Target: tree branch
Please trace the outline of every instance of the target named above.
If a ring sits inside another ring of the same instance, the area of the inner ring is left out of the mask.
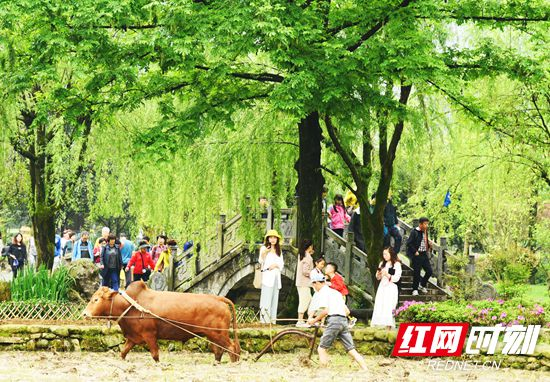
[[[284,81],[284,77],[280,75],[272,73],[257,73],[235,72],[230,72],[229,75],[233,77],[238,78],[258,81],[261,82],[274,82],[279,83]],[[195,68],[201,70],[209,71],[212,69],[205,66],[197,65],[196,64]]]
[[[501,22],[517,22],[521,23],[530,22],[545,22],[549,21],[549,16],[547,15],[543,17],[515,17],[493,16],[476,16],[474,15],[458,16],[451,14],[445,14],[442,12],[439,18],[445,19],[466,20],[488,21]],[[416,18],[423,19],[433,19],[434,17],[418,15]]]
[[[427,80],[427,82],[439,90],[452,100],[458,104],[476,118],[483,122],[484,123],[488,126],[493,128],[494,127],[492,122],[487,120],[483,117],[474,111],[471,107],[460,100],[455,96],[432,81],[431,80]],[[511,137],[511,136],[512,135],[504,133],[507,135]]]
[[[361,179],[359,173],[357,169],[361,167],[361,165],[353,153],[348,151],[341,143],[338,137],[338,134],[335,127],[332,123],[331,117],[327,114],[324,118],[328,133],[337,151],[344,161],[349,169],[355,182],[358,186]]]
[[[540,119],[545,132],[548,137],[550,138],[550,131],[543,116],[539,107],[537,103],[537,98],[535,94],[532,94],[531,99],[534,105],[538,115]]]
[[[342,180],[342,177],[332,170],[323,165],[321,165],[321,169],[325,171],[336,178],[344,187],[348,189],[354,193],[358,192],[349,184],[346,181]]]
[[[347,48],[348,51],[353,52],[363,45],[362,44],[376,34],[389,20],[391,14],[399,9],[407,7],[410,4],[411,0],[403,0],[398,6],[381,20],[377,23],[369,30],[361,36],[358,42]]]
[[[388,151],[388,158],[392,165],[395,158],[398,145],[403,131],[404,125],[404,118],[400,118],[398,122],[395,127],[390,144]],[[399,103],[404,106],[407,104],[412,89],[412,85],[401,86]]]

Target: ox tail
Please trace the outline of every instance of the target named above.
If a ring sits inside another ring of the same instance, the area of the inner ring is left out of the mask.
[[[219,296],[218,297],[219,299],[225,303],[229,305],[232,312],[233,318],[233,323],[234,345],[234,352],[239,355],[240,355],[241,351],[240,345],[238,337],[237,320],[236,310],[233,302],[229,299],[225,297]]]

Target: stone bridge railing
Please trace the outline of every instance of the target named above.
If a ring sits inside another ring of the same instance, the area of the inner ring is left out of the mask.
[[[259,241],[254,245],[245,240],[241,231],[244,217],[238,214],[228,221],[225,215],[220,215],[216,228],[216,232],[209,235],[203,243],[184,252],[176,254],[170,257],[170,264],[164,272],[153,274],[150,283],[155,290],[187,290],[210,275],[236,255],[245,250],[254,252],[261,241]],[[295,225],[294,219],[296,215],[291,209],[280,209],[279,218],[275,218],[273,207],[268,207],[265,211],[252,214],[253,229],[258,232],[258,238],[261,240],[265,232],[276,227],[283,237],[283,247],[291,247],[295,235]]]
[[[244,218],[240,213],[227,221],[226,215],[220,215],[215,232],[200,246],[192,247],[184,252],[171,256],[170,265],[163,273],[153,273],[151,283],[153,288],[159,290],[176,290],[183,291],[188,290],[208,277],[245,251],[251,259],[247,263],[254,262],[253,256],[260,244],[263,234],[275,226],[284,237],[284,245],[289,253],[296,250],[292,246],[295,236],[295,213],[290,209],[281,209],[279,218],[275,219],[273,208],[269,207],[262,213],[257,213],[252,219],[253,224],[258,233],[258,241],[254,245],[244,239],[241,229]],[[323,252],[328,261],[336,263],[348,283],[358,292],[362,293],[366,299],[371,300],[374,295],[374,287],[367,264],[367,254],[353,245],[353,233],[347,232],[345,239],[339,236],[326,226],[324,232]],[[445,283],[445,258],[449,255],[446,244],[446,238],[442,237],[439,243],[432,243],[434,249],[431,261],[438,287],[444,288]],[[403,243],[404,247],[411,230],[418,224],[414,221],[412,226],[400,220],[399,225],[403,232]]]

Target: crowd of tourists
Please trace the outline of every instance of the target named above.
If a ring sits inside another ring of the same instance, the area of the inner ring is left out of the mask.
[[[305,328],[321,323],[326,327],[318,350],[321,363],[325,365],[328,360],[327,350],[337,338],[341,341],[349,355],[363,368],[365,362],[355,350],[349,329],[354,326],[356,319],[350,315],[346,302],[349,292],[343,277],[338,271],[338,266],[334,263],[326,261],[322,254],[316,257],[313,242],[307,238],[300,244],[295,280],[299,300],[296,326]],[[394,313],[398,303],[402,266],[399,254],[402,244],[402,235],[398,224],[397,211],[390,197],[384,210],[384,246],[375,276],[379,281],[370,326],[377,327],[396,328]],[[282,289],[282,274],[285,264],[281,247],[282,237],[276,230],[269,230],[265,236],[265,240],[259,252],[259,268],[254,280],[261,279],[261,292],[259,305],[261,322],[267,324],[276,324],[280,289]],[[327,190],[323,189],[323,209],[328,225],[337,235],[344,237],[346,231],[353,232],[355,245],[364,252],[365,246],[360,224],[360,210],[356,198],[352,193],[348,193],[345,198],[340,194],[335,195],[332,205],[327,207],[325,199]],[[413,295],[428,293],[427,284],[432,272],[429,257],[431,246],[428,235],[429,218],[421,217],[419,221],[419,225],[412,230],[406,244],[406,254],[413,269]],[[374,194],[369,208],[373,209],[376,202]]]
[[[158,235],[154,244],[150,242],[150,238],[146,236],[138,237],[135,243],[123,232],[118,237],[111,233],[109,227],[103,227],[100,235],[94,242],[89,232],[83,231],[78,234],[71,230],[64,230],[61,235],[55,235],[53,271],[73,261],[82,259],[91,261],[100,269],[101,285],[117,290],[121,285],[126,286],[133,281],[142,280],[147,281],[153,271],[162,272],[169,264],[171,255],[179,250],[176,240],[170,240],[164,235]],[[34,238],[30,235],[25,241],[22,233],[18,232],[14,235],[9,244],[5,246],[0,235],[0,248],[2,248],[2,255],[7,258],[10,268],[15,279],[26,265],[34,266],[36,262],[36,248]],[[193,245],[191,241],[184,244],[183,251],[187,250]]]

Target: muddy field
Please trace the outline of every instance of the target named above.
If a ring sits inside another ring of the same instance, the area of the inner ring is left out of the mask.
[[[315,363],[308,364],[303,354],[267,354],[257,364],[248,359],[235,364],[229,364],[225,357],[221,364],[214,364],[212,354],[190,353],[161,353],[161,363],[155,364],[147,353],[134,352],[129,354],[127,361],[122,361],[116,353],[63,353],[41,352],[1,352],[0,357],[0,381],[7,381],[140,381],[260,381],[264,382],[301,381],[420,381],[424,382],[433,381],[539,381],[550,380],[550,373],[526,371],[510,369],[462,371],[430,371],[425,361],[390,359],[382,357],[367,357],[369,371],[361,371],[344,355],[332,355],[333,365],[327,369],[319,369]]]

